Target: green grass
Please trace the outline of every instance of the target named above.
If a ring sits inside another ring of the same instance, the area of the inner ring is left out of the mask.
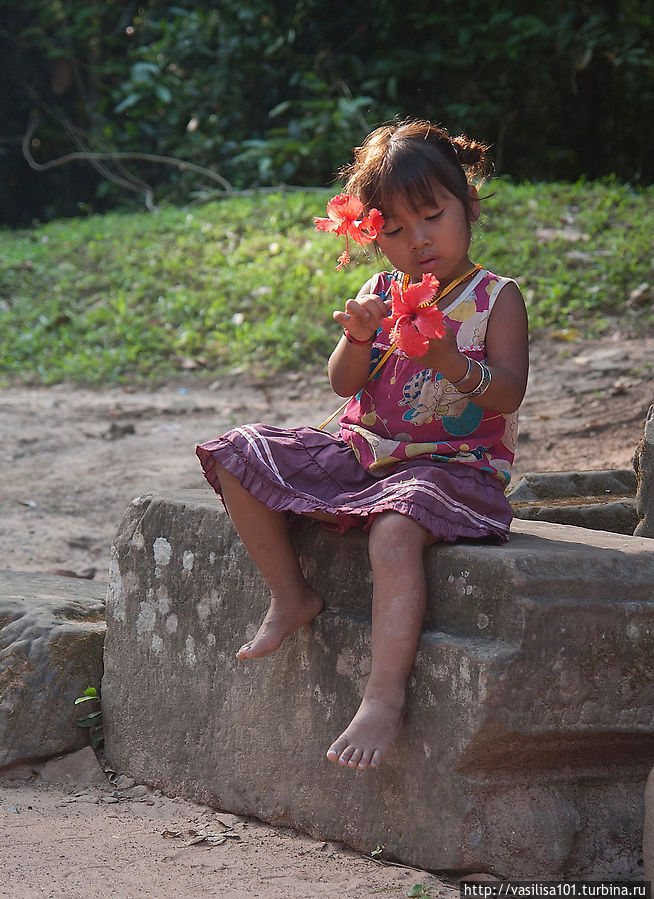
[[[0,231],[0,382],[52,383],[67,379],[85,383],[156,382],[179,375],[190,364],[205,376],[236,368],[265,372],[323,364],[339,335],[330,315],[372,272],[385,266],[354,246],[355,262],[341,273],[333,270],[342,242],[313,230],[313,216],[323,214],[330,191],[253,194],[220,200],[201,207],[160,209],[156,214],[110,214],[56,221],[27,231]],[[577,330],[590,336],[615,327],[618,320],[634,330],[654,327],[651,302],[629,308],[629,293],[643,282],[653,283],[653,188],[634,190],[616,183],[517,185],[499,180],[488,186],[482,223],[475,231],[472,258],[501,274],[517,277],[527,299],[532,329]],[[564,237],[545,240],[537,234],[544,229],[573,229],[589,237],[572,242]]]

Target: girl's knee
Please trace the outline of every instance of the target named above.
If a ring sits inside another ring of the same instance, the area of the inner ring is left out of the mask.
[[[369,541],[369,556],[373,565],[377,562],[394,565],[403,565],[410,558],[421,552],[427,544],[434,541],[431,535],[419,524],[407,516],[394,512],[387,512],[377,515],[370,530]]]

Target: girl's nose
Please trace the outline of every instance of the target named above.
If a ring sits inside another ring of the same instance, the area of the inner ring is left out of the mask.
[[[412,248],[416,248],[420,247],[425,246],[430,242],[428,234],[421,228],[417,227],[413,229],[411,236],[411,242]]]

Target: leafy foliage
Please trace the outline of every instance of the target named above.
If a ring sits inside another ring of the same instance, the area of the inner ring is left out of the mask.
[[[324,213],[327,191],[254,194],[210,203],[191,211],[165,207],[156,214],[116,213],[53,222],[30,230],[3,232],[0,262],[0,379],[50,383],[68,379],[89,383],[158,381],[193,371],[208,375],[239,368],[259,373],[323,365],[339,334],[330,314],[384,263],[359,250],[347,270],[335,272],[334,239],[314,230],[313,217]],[[499,179],[484,206],[486,222],[475,233],[471,258],[502,274],[517,276],[528,304],[532,328],[592,334],[616,327],[637,330],[654,326],[651,304],[632,304],[629,295],[644,282],[652,283],[651,233],[654,227],[653,189],[630,189],[616,183],[518,184]]]
[[[77,719],[76,723],[80,727],[88,729],[89,741],[92,748],[95,749],[102,745],[104,741],[103,727],[102,722],[102,712],[101,707]],[[101,699],[99,691],[95,687],[89,686],[84,690],[83,694],[75,699],[75,705],[87,702],[101,703]]]
[[[41,123],[31,149],[38,161],[51,160],[71,150],[138,151],[172,155],[220,172],[237,187],[284,184],[327,184],[368,130],[393,116],[418,115],[439,121],[494,145],[497,169],[518,178],[575,180],[615,174],[624,181],[650,183],[654,172],[654,18],[650,5],[634,0],[554,0],[543,7],[519,0],[500,6],[490,0],[417,0],[407,5],[387,0],[331,0],[328,17],[320,0],[223,0],[219,3],[157,0],[85,0],[79,3],[1,0],[0,63],[5,89],[6,143],[0,144],[0,202],[4,220],[13,224],[107,208],[150,185],[158,197],[176,201],[210,192],[212,185],[195,175],[150,163],[77,163],[30,175],[20,155],[20,140],[31,114],[38,111]]]

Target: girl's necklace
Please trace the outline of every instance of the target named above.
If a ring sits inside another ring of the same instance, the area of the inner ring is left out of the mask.
[[[431,300],[419,304],[418,308],[422,308],[434,305],[467,279],[478,271],[482,269],[481,264],[475,264],[472,268],[458,278],[448,284],[442,291],[438,291]],[[410,281],[410,276],[405,273],[403,280],[402,289],[406,290]]]

